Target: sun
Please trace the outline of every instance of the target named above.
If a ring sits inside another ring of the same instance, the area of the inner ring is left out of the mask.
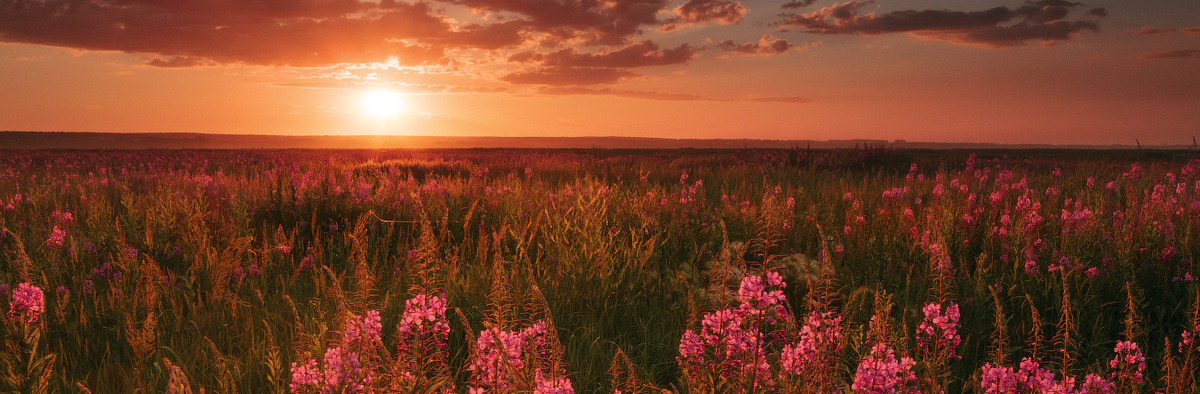
[[[404,108],[404,103],[402,97],[398,94],[388,90],[382,89],[367,92],[363,95],[362,102],[362,110],[365,115],[380,120],[393,118],[400,114]]]

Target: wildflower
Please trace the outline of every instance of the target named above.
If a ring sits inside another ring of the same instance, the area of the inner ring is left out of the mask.
[[[10,309],[8,313],[8,318],[12,319],[19,316],[23,318],[25,322],[30,323],[37,320],[40,314],[45,311],[44,295],[41,288],[26,283],[22,283],[12,290]]]
[[[367,351],[374,347],[382,344],[380,333],[382,326],[379,311],[375,310],[367,311],[366,316],[359,316],[351,313],[345,320],[342,345],[348,349]]]
[[[917,378],[912,368],[916,363],[911,357],[903,357],[897,361],[893,351],[884,343],[878,343],[872,349],[869,355],[859,362],[851,389],[857,394],[914,393],[920,392],[916,389]]]
[[[419,294],[413,298],[406,301],[405,310],[399,326],[400,335],[405,338],[412,337],[423,338],[431,335],[446,341],[450,330],[446,317],[447,301],[443,295],[431,296],[424,294]]]
[[[1143,374],[1146,368],[1145,359],[1137,343],[1130,341],[1118,341],[1114,348],[1115,356],[1109,361],[1109,367],[1115,371],[1109,376],[1115,380],[1122,380],[1141,383],[1143,379]]]
[[[301,260],[300,269],[302,271],[312,271],[315,267],[313,262],[313,258],[311,255],[307,255]]]
[[[535,394],[575,394],[570,380],[566,378],[548,379],[538,370],[536,377],[536,386],[533,392]]]
[[[327,350],[324,357],[325,375],[323,392],[357,393],[365,391],[373,380],[370,372],[362,369],[357,353],[344,351],[341,347],[336,347]]]
[[[280,255],[287,255],[291,252],[291,247],[285,244],[281,243],[279,243],[275,248],[275,252],[279,254]]]
[[[65,232],[56,225],[52,229],[49,238],[45,241],[45,245],[50,246],[60,247],[64,244]]]
[[[938,353],[943,356],[955,357],[955,349],[962,342],[957,330],[960,316],[958,304],[949,301],[947,306],[935,303],[928,303],[923,307],[924,319],[917,328],[917,342],[924,349],[932,353]]]
[[[299,366],[295,361],[291,365],[291,369],[292,377],[289,385],[290,393],[297,394],[311,392],[315,392],[321,383],[321,375],[315,359],[308,358],[305,364]]]
[[[89,279],[83,279],[82,284],[82,286],[84,294],[92,294],[94,290],[93,280]]]
[[[843,334],[841,328],[842,317],[831,312],[812,311],[806,320],[805,324],[801,327],[799,339],[795,344],[785,346],[781,353],[781,371],[788,374],[800,374],[812,367],[817,363],[829,362],[829,358],[834,357],[841,353]]]
[[[468,368],[478,375],[474,378],[484,386],[497,390],[507,389],[509,385],[506,372],[510,370],[520,370],[524,368],[522,356],[523,337],[517,332],[504,331],[497,328],[492,328],[482,331],[476,341],[477,346],[475,358],[471,363]]]
[[[982,368],[981,387],[984,394],[1016,394],[1025,381],[1023,376],[1015,371],[1010,367],[997,366],[987,362]]]

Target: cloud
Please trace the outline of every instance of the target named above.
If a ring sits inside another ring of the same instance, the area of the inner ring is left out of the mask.
[[[210,66],[214,64],[213,62],[203,58],[184,56],[176,56],[169,59],[164,59],[157,56],[144,64],[148,66],[166,68],[184,68],[191,67]]]
[[[748,99],[748,101],[763,102],[790,103],[805,103],[812,102],[812,100],[804,97],[798,96],[773,96],[769,97],[764,97],[754,98]]]
[[[951,43],[992,47],[1012,47],[1025,45],[1025,41],[1036,40],[1053,41],[1073,39],[1082,30],[1099,30],[1095,21],[1064,21],[1071,8],[1082,4],[1058,0],[1042,0],[1028,3],[1014,10],[1002,6],[979,11],[913,10],[894,11],[880,15],[873,13],[862,14],[862,9],[876,3],[851,0],[804,14],[788,14],[779,25],[800,28],[805,32],[815,34],[858,34],[870,36],[893,33],[907,33],[923,38],[946,41]]]
[[[671,11],[675,18],[668,20],[666,25],[662,27],[660,31],[673,31],[692,24],[700,24],[715,21],[720,24],[727,25],[735,24],[742,21],[748,10],[737,1],[723,0],[689,0],[684,4]]]
[[[624,69],[592,67],[540,67],[533,69],[514,72],[500,77],[501,81],[516,84],[529,84],[563,86],[615,84],[621,80],[635,77],[639,74]]]
[[[1200,35],[1200,26],[1185,28],[1161,28],[1149,26],[1143,26],[1141,29],[1133,31],[1135,34],[1142,35]]]
[[[395,55],[407,66],[440,62],[446,50],[456,46],[494,47],[498,36],[512,43],[511,35],[494,34],[501,26],[468,26],[457,29],[448,18],[436,14],[427,3],[408,4],[391,1],[380,4],[350,0],[280,1],[268,0],[228,1],[184,0],[10,0],[0,11],[0,41],[67,47],[88,50],[109,50],[174,57],[181,65],[188,59],[264,65],[311,66],[377,61]],[[160,60],[154,65],[172,65],[169,60]],[[441,42],[454,44],[433,45]]]
[[[529,51],[514,54],[507,59],[511,62],[530,63],[535,62],[540,63],[544,66],[561,68],[568,67],[607,68],[629,68],[678,64],[686,63],[700,55],[690,46],[684,43],[677,48],[660,49],[658,45],[648,39],[617,50],[606,50],[596,53],[581,53],[577,48],[565,48],[557,51],[546,53],[540,53]]]
[[[581,87],[577,86],[567,87],[560,87],[542,86],[535,91],[540,94],[551,95],[588,95],[611,96],[637,99],[667,101],[721,101],[701,96],[685,94],[617,89]]]
[[[780,7],[787,9],[791,9],[800,8],[806,7],[816,2],[816,0],[795,0],[784,4]]]
[[[1200,58],[1200,50],[1194,49],[1184,49],[1180,50],[1176,50],[1159,52],[1151,52],[1143,53],[1139,56],[1144,59],[1173,59],[1196,58]]]
[[[503,12],[516,13],[528,28],[564,40],[578,40],[589,44],[612,45],[621,45],[627,43],[631,37],[640,34],[644,27],[655,27],[663,23],[658,18],[659,12],[664,10],[669,0],[634,0],[612,1],[578,0],[447,0],[451,3],[463,5],[478,11]]]
[[[790,50],[802,50],[814,46],[820,46],[820,42],[813,44],[806,44],[799,46],[791,44],[785,39],[775,37],[769,34],[765,34],[756,42],[749,42],[742,44],[735,44],[733,40],[727,40],[716,43],[717,48],[737,56],[768,56],[786,53]],[[727,57],[728,55],[718,56],[721,57]]]

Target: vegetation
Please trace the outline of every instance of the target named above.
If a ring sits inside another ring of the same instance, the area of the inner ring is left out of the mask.
[[[1191,152],[935,151],[862,150],[630,151],[8,151],[0,157],[0,310],[4,311],[0,387],[4,392],[538,392],[977,392],[998,393],[1197,392],[1200,269],[1200,163]]]

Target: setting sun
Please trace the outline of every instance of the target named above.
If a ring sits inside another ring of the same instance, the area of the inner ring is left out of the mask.
[[[372,118],[379,119],[388,119],[396,117],[404,108],[403,101],[399,94],[386,90],[376,90],[365,93],[362,99],[362,110],[364,114]]]

